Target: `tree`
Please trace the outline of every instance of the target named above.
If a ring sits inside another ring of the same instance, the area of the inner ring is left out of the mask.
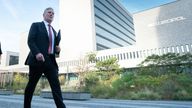
[[[88,61],[92,63],[95,63],[97,61],[96,58],[96,53],[94,52],[89,52],[88,54],[87,52],[86,58],[88,58]]]
[[[117,59],[113,57],[106,60],[102,61],[97,61],[96,63],[96,67],[99,71],[102,78],[103,77],[105,79],[109,79],[113,76],[117,74],[120,74],[121,70],[117,60]]]
[[[76,72],[78,72],[74,74],[76,74],[77,77],[78,75],[78,81],[76,85],[76,89],[81,92],[85,85],[85,82],[87,73],[89,73],[93,68],[93,66],[89,64],[97,62],[96,61],[96,53],[92,52],[90,52],[84,57],[79,59],[80,62],[81,60],[81,62],[76,68]]]
[[[96,64],[96,68],[102,71],[117,71],[119,68],[118,62],[116,58],[112,57],[113,58],[110,58],[106,60],[102,61],[98,61]]]
[[[192,63],[192,54],[189,53],[183,54],[182,55],[177,53],[168,53],[160,56],[158,55],[153,55],[149,56],[143,61],[139,64],[139,66],[143,66],[158,65],[174,65],[181,64]]]
[[[186,71],[190,71],[192,68],[191,63],[192,63],[191,59],[192,61],[192,55],[189,53],[184,54],[172,53],[168,53],[160,56],[158,55],[153,55],[149,56],[143,61],[138,65],[141,67],[140,70],[141,72],[142,70],[143,74],[151,73],[155,73],[152,75],[160,75],[168,73],[180,73]]]

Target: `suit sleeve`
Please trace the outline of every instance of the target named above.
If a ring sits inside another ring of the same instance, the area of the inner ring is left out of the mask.
[[[31,26],[28,36],[28,45],[31,52],[34,56],[38,54],[40,52],[36,44],[36,40],[38,29],[38,25],[35,23],[34,22]]]

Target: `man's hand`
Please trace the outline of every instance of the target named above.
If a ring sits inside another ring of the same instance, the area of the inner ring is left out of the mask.
[[[36,59],[39,61],[40,61],[44,62],[45,60],[43,54],[39,53],[36,55]]]
[[[60,46],[56,46],[56,51],[58,54],[61,50]]]

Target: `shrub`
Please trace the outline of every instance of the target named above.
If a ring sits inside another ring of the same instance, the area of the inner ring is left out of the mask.
[[[112,92],[112,90],[110,86],[102,84],[100,84],[94,87],[91,87],[90,91],[91,91],[92,96],[96,98],[111,98]]]

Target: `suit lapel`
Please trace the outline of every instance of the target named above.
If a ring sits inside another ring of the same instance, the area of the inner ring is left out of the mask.
[[[49,42],[48,34],[47,30],[43,21],[41,22],[41,26],[42,30],[41,28],[43,34],[44,32],[46,34],[46,38]]]

